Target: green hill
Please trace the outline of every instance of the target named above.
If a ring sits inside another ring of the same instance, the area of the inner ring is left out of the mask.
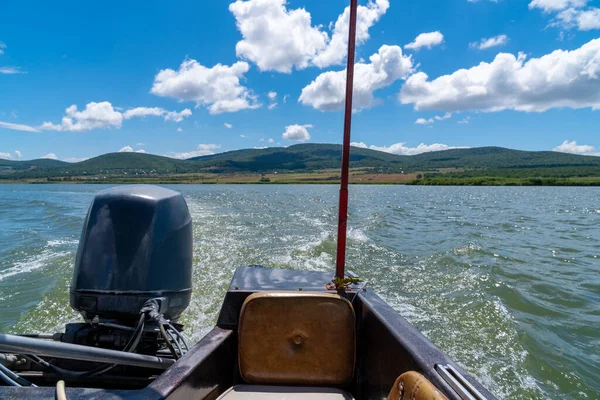
[[[135,153],[109,153],[77,163],[70,163],[46,159],[23,161],[0,160],[0,179],[9,180],[36,179],[59,180],[74,177],[110,177],[127,176],[129,180],[141,176],[161,176],[165,177],[184,174],[226,174],[309,173],[340,168],[341,159],[341,144],[300,144],[284,148],[250,149],[233,151],[181,160],[155,155]],[[494,147],[486,147],[467,149],[456,149],[426,153],[410,156],[396,155],[369,149],[353,147],[351,151],[351,167],[372,174],[423,173],[426,182],[445,182],[449,179],[491,177],[513,178],[517,179],[537,177],[565,178],[576,177],[600,177],[600,157],[575,155],[548,151],[533,152]]]

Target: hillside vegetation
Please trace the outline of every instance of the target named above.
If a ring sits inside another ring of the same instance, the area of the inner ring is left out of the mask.
[[[301,144],[283,148],[251,149],[233,151],[183,160],[148,154],[132,153],[109,153],[77,163],[70,163],[54,160],[42,159],[27,161],[0,160],[0,181],[133,181],[146,179],[170,182],[207,181],[223,180],[236,181],[236,177],[245,176],[244,181],[253,181],[255,176],[263,178],[261,182],[270,182],[264,174],[282,174],[286,176],[293,174],[317,174],[324,175],[319,180],[334,182],[341,162],[341,145],[329,144]],[[548,151],[534,152],[513,150],[499,147],[488,147],[439,151],[410,156],[396,155],[369,149],[352,147],[350,164],[354,175],[366,175],[372,178],[354,180],[359,181],[395,183],[411,181],[416,184],[572,184],[579,178],[585,178],[587,185],[600,180],[600,157],[575,155]],[[397,180],[382,175],[399,175]],[[407,179],[411,174],[415,175],[414,179]]]

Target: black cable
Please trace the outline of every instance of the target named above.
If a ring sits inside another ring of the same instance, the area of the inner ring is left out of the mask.
[[[170,328],[169,328],[165,330],[169,336],[172,340],[176,347],[180,358],[184,355],[184,353],[177,339],[177,335],[173,334]]]
[[[191,350],[188,342],[184,335],[180,332],[169,322],[168,325],[175,333],[180,339],[182,341],[186,348],[186,352],[187,351]]]
[[[159,329],[165,341],[168,348],[175,359],[176,360],[180,359],[179,358],[179,355],[178,357],[177,353],[171,344],[169,340],[169,338],[162,324],[159,324]]]

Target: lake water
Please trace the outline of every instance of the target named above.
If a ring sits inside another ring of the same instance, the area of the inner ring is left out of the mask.
[[[501,399],[600,399],[600,188],[424,187],[400,186],[350,186],[350,199],[348,265],[390,304]],[[236,266],[252,264],[293,269],[334,271],[337,212],[337,185],[171,185],[185,196],[194,220],[194,295],[184,318],[190,336],[197,340],[213,326],[223,297]],[[107,186],[94,185],[0,185],[0,332],[57,332],[64,323],[78,318],[68,305],[68,288],[78,240],[85,214],[95,192]]]

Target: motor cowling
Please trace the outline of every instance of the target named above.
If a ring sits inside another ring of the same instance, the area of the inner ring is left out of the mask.
[[[78,311],[87,319],[98,318],[124,321],[136,320],[145,301],[151,298],[161,298],[161,311],[167,319],[176,320],[189,304],[192,290],[192,257],[193,245],[192,222],[186,202],[180,193],[161,187],[149,185],[130,185],[111,188],[98,192],[89,208],[80,239],[70,291],[70,303],[72,308]]]

